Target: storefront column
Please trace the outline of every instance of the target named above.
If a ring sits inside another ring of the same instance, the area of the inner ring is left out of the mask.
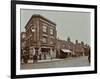
[[[54,58],[56,58],[56,49],[54,49]]]
[[[42,52],[41,51],[41,47],[40,47],[38,52],[39,58],[39,60],[41,60],[41,56]]]
[[[53,57],[53,52],[51,47],[50,50],[51,60]]]
[[[32,54],[34,57],[35,53],[35,48],[32,48]]]
[[[84,51],[83,54],[82,56],[84,56]]]

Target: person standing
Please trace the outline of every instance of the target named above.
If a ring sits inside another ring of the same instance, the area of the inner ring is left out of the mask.
[[[34,64],[35,58],[34,60],[35,53],[35,49],[33,47],[32,50],[33,62]]]
[[[89,49],[88,53],[89,51],[88,58],[89,64],[91,62],[91,58],[90,54],[91,56],[90,51],[90,47]]]

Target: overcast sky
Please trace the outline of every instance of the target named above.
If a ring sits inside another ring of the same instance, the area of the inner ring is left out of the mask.
[[[67,40],[67,39],[69,36],[74,43],[75,40],[84,41],[82,42],[89,44],[90,46],[90,13],[82,12],[76,12],[62,11],[64,12],[60,11],[53,11],[37,10],[31,10],[21,9],[21,31],[25,31],[25,28],[24,28],[26,24],[31,17],[31,16],[35,14],[39,14],[52,21],[56,23],[57,25],[56,24],[57,33],[57,37],[61,38],[59,39]]]

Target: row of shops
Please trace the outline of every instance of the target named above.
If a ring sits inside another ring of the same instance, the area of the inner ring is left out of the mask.
[[[59,58],[64,58],[71,57],[84,56],[88,55],[90,53],[90,49],[88,46],[86,49],[85,45],[83,48],[82,46],[80,51],[77,47],[74,51],[74,48],[73,50],[65,48],[60,49],[48,47],[39,47],[41,48],[30,47],[28,50],[24,49],[22,51],[21,57],[22,55],[22,57],[26,55],[29,57],[26,59],[33,60],[33,57],[36,56],[37,56],[37,60],[45,60]]]

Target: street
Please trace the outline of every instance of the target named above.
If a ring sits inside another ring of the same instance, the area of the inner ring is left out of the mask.
[[[55,60],[51,60],[47,62],[48,61],[44,62],[39,62],[32,64],[34,63],[22,64],[21,65],[21,69],[34,69],[47,68],[54,68],[67,67],[76,67],[89,66],[88,56],[82,56],[80,57],[72,57],[63,59]]]

